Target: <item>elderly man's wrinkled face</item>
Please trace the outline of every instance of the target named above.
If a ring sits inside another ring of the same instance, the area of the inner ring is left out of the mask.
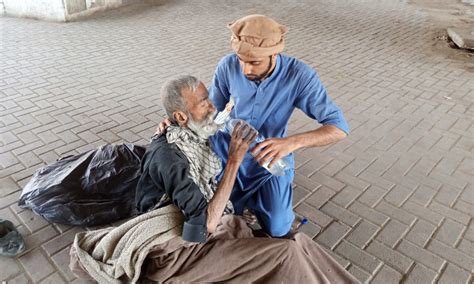
[[[253,81],[258,80],[262,80],[272,71],[274,64],[275,56],[271,56],[259,58],[249,57],[237,54],[240,64],[241,69],[243,73],[248,79]]]
[[[215,133],[219,127],[213,120],[216,113],[216,109],[212,102],[210,101],[207,89],[201,82],[199,86],[194,93],[191,89],[186,89],[182,90],[182,94],[185,101],[187,111],[189,115],[188,117],[187,126],[199,136],[206,139]]]

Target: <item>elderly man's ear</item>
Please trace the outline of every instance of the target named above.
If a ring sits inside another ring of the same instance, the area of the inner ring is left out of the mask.
[[[183,127],[187,125],[188,118],[186,114],[184,112],[180,111],[177,111],[173,112],[173,117],[176,122],[177,122],[180,127]]]

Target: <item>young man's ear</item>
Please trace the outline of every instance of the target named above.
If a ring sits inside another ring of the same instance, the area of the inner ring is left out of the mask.
[[[173,111],[173,116],[174,120],[178,123],[178,125],[182,127],[182,126],[186,126],[188,119],[187,115],[184,112],[180,111],[175,111],[174,113]]]

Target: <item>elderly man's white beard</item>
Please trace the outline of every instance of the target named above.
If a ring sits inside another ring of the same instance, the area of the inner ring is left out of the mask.
[[[208,115],[203,121],[199,123],[194,121],[191,115],[189,115],[188,127],[196,134],[201,138],[206,139],[215,134],[216,132],[220,127],[219,125],[214,122],[214,117],[216,113],[217,112],[213,112]]]

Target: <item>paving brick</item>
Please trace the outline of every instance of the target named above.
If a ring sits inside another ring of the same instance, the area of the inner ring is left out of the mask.
[[[322,185],[317,182],[316,182],[312,179],[306,177],[302,175],[297,171],[295,174],[294,182],[298,185],[303,187],[310,192]]]
[[[319,209],[323,205],[335,195],[336,193],[335,191],[325,186],[322,186],[314,191],[305,201],[314,207]]]
[[[439,225],[442,220],[443,220],[443,216],[433,211],[428,208],[423,207],[414,202],[408,201],[401,207],[404,209],[420,218],[421,218],[428,221],[432,223],[432,224]]]
[[[467,284],[468,282],[469,284],[469,280],[472,276],[466,271],[450,263],[448,263],[445,269],[441,274],[441,275],[438,280],[439,284],[461,283]]]
[[[7,207],[17,202],[18,202],[19,197],[20,195],[20,191],[17,191],[13,193],[0,198],[0,209],[6,208]]]
[[[351,229],[350,227],[341,223],[337,222],[333,222],[321,233],[320,233],[316,239],[317,242],[325,246],[330,249],[333,249],[340,241]]]
[[[60,156],[53,151],[50,151],[39,155],[38,157],[46,164],[51,164],[55,162],[59,159],[60,159]]]
[[[336,247],[335,252],[341,255],[356,265],[368,272],[371,273],[377,269],[382,263],[374,257],[366,252],[347,242],[343,240],[340,244]]]
[[[5,197],[13,193],[17,192],[20,188],[11,178],[1,178],[0,181],[0,197]],[[1,208],[1,204],[0,202],[0,206]]]
[[[471,204],[474,204],[474,188],[472,184],[469,184],[464,190],[462,194],[460,195],[460,199],[465,200],[463,201],[467,202]]]
[[[401,209],[390,204],[384,201],[382,201],[376,206],[376,210],[377,210],[392,218],[393,218],[405,224],[410,225],[416,220],[416,217],[411,214],[405,210]]]
[[[346,208],[356,200],[356,198],[362,194],[362,191],[356,188],[351,186],[347,186],[339,192],[332,199],[333,202],[345,208]]]
[[[35,232],[49,224],[49,222],[48,222],[40,216],[33,213],[33,212],[29,210],[25,210],[18,214],[18,215],[22,222],[22,223],[26,225],[28,229],[32,232]]]
[[[366,219],[375,224],[381,226],[389,219],[387,216],[361,203],[356,201],[348,208],[351,211],[365,219]]]
[[[351,265],[348,270],[354,277],[362,283],[367,283],[370,278],[371,278],[371,274],[358,267],[354,265]]]
[[[61,277],[59,274],[60,273],[54,273],[46,278],[39,283],[44,284],[51,284],[62,283],[66,283]]]
[[[37,169],[38,168],[39,168],[44,165],[42,164],[38,164],[30,168],[25,168],[25,169],[15,173],[12,175],[11,176],[14,180],[18,182],[26,178],[30,178]]]
[[[432,202],[429,207],[431,209],[450,218],[459,222],[465,225],[467,225],[469,222],[471,218],[469,215],[465,214],[464,213],[453,209],[441,204],[436,202]]]
[[[308,224],[301,225],[301,227],[297,231],[305,234],[312,239],[316,237],[321,231],[321,227],[316,224],[315,224],[311,222],[306,223]]]
[[[121,140],[121,138],[112,132],[108,130],[106,131],[104,131],[96,134],[99,136],[99,137],[108,143],[116,143]]]
[[[61,140],[57,140],[52,142],[51,142],[41,147],[39,147],[33,150],[33,151],[36,155],[40,155],[48,152],[53,151],[58,148],[67,144],[63,141]]]
[[[369,171],[364,171],[358,176],[362,179],[369,182],[373,185],[375,185],[381,188],[382,189],[388,190],[392,189],[395,185],[393,182],[385,179],[384,178],[372,173]]]
[[[427,250],[417,246],[416,245],[404,240],[402,240],[398,246],[397,250],[410,258],[422,264],[427,267],[432,269],[436,271],[440,270],[444,262],[444,260],[431,252]]]
[[[366,249],[367,252],[375,256],[386,264],[388,264],[399,272],[406,273],[413,264],[413,260],[396,251],[385,245],[377,241],[372,241]]]
[[[55,151],[58,155],[62,156],[70,154],[76,150],[78,148],[86,144],[87,143],[81,140],[79,140],[74,142],[73,142],[57,148],[56,147]]]
[[[25,167],[31,167],[36,165],[42,162],[42,160],[37,157],[33,152],[28,152],[20,155],[17,155],[17,157],[20,161]]]
[[[52,255],[52,259],[54,263],[59,270],[62,276],[63,277],[69,282],[75,278],[76,278],[69,268],[70,259],[69,250],[70,252],[70,247],[66,247],[66,248],[57,253],[53,256]]]
[[[377,158],[375,157],[371,159],[370,158],[366,159],[364,158],[358,157],[355,159],[343,169],[348,174],[355,176],[357,176],[370,166]]]
[[[36,248],[37,247],[46,241],[58,235],[58,232],[54,229],[52,225],[49,225],[39,230],[34,233],[26,235],[23,235],[25,242],[27,250],[28,249]]]
[[[7,283],[12,284],[20,284],[31,283],[33,282],[29,279],[25,273],[22,273],[7,281]]]
[[[19,259],[24,268],[29,275],[34,281],[38,281],[44,278],[55,271],[54,267],[50,264],[47,258],[41,253],[40,249],[35,249],[29,253],[22,256]]]
[[[454,247],[459,239],[461,239],[462,235],[462,234],[466,228],[465,226],[457,222],[453,221],[449,219],[446,219],[437,232],[435,236],[436,239],[444,243],[453,247]]]
[[[293,207],[295,207],[305,200],[305,198],[312,192],[307,191],[307,190],[300,186],[297,185],[293,187]]]
[[[11,221],[15,226],[17,226],[21,225],[21,223],[15,214],[7,207],[8,208],[1,209],[0,212],[0,216],[3,216],[0,218]]]
[[[474,205],[463,201],[464,200],[458,200],[454,206],[454,209],[467,214],[469,215],[470,214],[473,212],[474,212]]]
[[[411,201],[416,202],[425,207],[428,206],[428,205],[436,194],[437,192],[436,190],[430,187],[422,185],[423,186],[418,187],[410,198]]]
[[[12,151],[14,155],[20,155],[24,153],[29,152],[35,149],[44,145],[44,143],[40,141],[34,141],[36,142],[29,143],[17,148]],[[1,162],[1,157],[0,160]]]
[[[462,191],[462,189],[451,187],[444,185],[439,191],[436,196],[435,199],[436,201],[449,207],[451,207],[458,198]]]
[[[432,240],[428,246],[428,250],[459,266],[467,270],[472,270],[473,264],[473,258],[463,253],[440,242],[436,240]]]
[[[391,266],[384,265],[375,276],[370,283],[377,284],[396,283],[400,283],[400,282],[402,278],[402,274],[390,267]]]
[[[334,259],[343,267],[346,269],[350,264],[350,262],[348,260],[337,254],[333,251],[328,249],[323,246],[321,246],[322,249]]]
[[[332,177],[328,176],[323,173],[319,172],[317,172],[310,176],[310,179],[315,181],[332,189],[336,191],[340,191],[346,184]]]
[[[74,227],[74,228],[50,240],[42,245],[43,248],[48,255],[51,256],[55,254],[62,249],[63,249],[69,245],[74,241],[75,234],[84,230],[80,228]]]
[[[405,238],[415,244],[416,244],[421,247],[425,247],[425,246],[432,237],[437,227],[428,222],[421,219],[419,219],[410,230],[408,234],[407,234]]]
[[[0,269],[0,279],[5,280],[14,276],[20,272],[20,268],[17,262],[14,258],[1,257],[0,260],[0,265],[3,269]]]
[[[403,186],[397,185],[396,187],[391,190],[388,194],[384,196],[384,200],[398,207],[399,207],[413,194],[414,190]]]
[[[462,239],[459,243],[457,247],[457,249],[461,252],[470,256],[473,258],[474,258],[474,243],[468,240],[464,239]]]
[[[429,269],[419,264],[415,264],[414,268],[413,269],[408,275],[404,283],[417,283],[415,284],[422,283],[434,283],[437,275],[435,271]]]
[[[358,201],[367,205],[371,207],[374,207],[383,197],[387,192],[387,191],[382,189],[379,187],[375,186],[371,186],[360,195],[357,199]]]
[[[351,185],[351,186],[363,191],[369,187],[370,185],[369,183],[363,180],[356,177],[354,177],[345,173],[342,171],[337,174],[336,174],[335,178],[345,184]]]
[[[18,163],[19,163],[19,161],[17,157],[15,157],[12,153],[6,152],[8,153],[4,153],[0,154],[0,165],[5,168],[7,168]]]
[[[374,236],[380,228],[377,226],[369,222],[363,220],[347,235],[346,240],[350,242],[360,248],[364,248],[366,245]]]
[[[391,219],[380,231],[376,238],[378,240],[388,246],[393,248],[402,238],[406,233],[408,230],[408,225],[406,225],[393,219]]]
[[[325,213],[329,216],[333,218],[337,221],[340,221],[352,227],[359,222],[360,218],[354,214],[330,201],[329,200],[321,209],[321,211]]]
[[[92,284],[96,282],[92,281],[78,278],[74,280],[70,283],[79,284]]]
[[[298,169],[298,173],[306,177],[312,176],[314,174],[320,170],[325,164],[329,163],[332,159],[333,158],[325,158],[329,160],[324,160],[324,158],[322,159],[312,159],[306,160],[304,164],[301,165]],[[307,154],[305,152],[301,154],[303,155]]]

